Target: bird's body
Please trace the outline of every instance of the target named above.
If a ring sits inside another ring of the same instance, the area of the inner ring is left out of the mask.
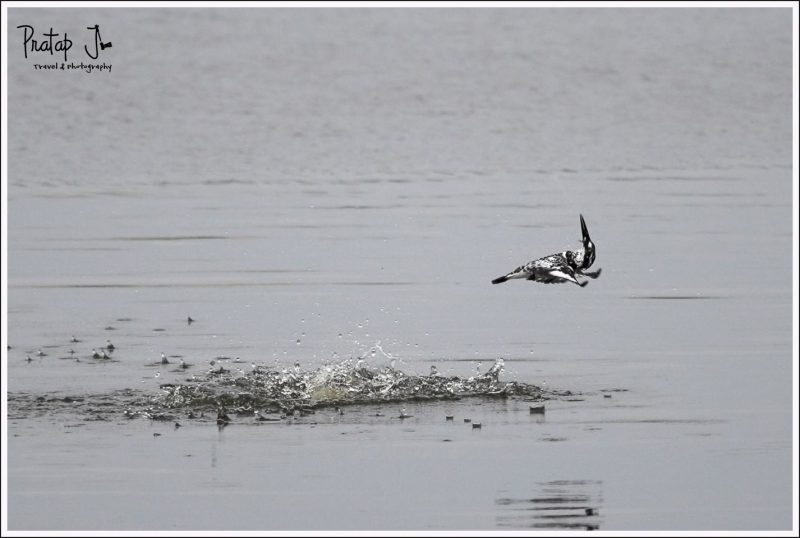
[[[575,277],[578,275],[596,278],[600,275],[601,269],[591,273],[585,271],[594,263],[596,252],[595,247],[589,236],[583,216],[580,216],[583,248],[576,251],[568,250],[540,258],[518,267],[509,273],[493,280],[491,284],[498,284],[513,279],[524,279],[544,283],[553,283],[572,282],[582,287],[586,285],[588,281],[581,282]]]

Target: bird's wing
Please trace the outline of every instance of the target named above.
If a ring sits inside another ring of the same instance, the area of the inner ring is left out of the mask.
[[[557,260],[551,260],[541,259],[532,263],[536,264],[531,269],[531,273],[526,279],[543,283],[562,283],[568,281],[578,284],[580,284],[575,277],[574,270],[567,264],[557,264],[551,263]]]
[[[559,253],[543,257],[530,262],[525,266],[530,272],[536,271],[549,270],[555,268],[563,267],[567,265],[567,261],[563,253]]]
[[[550,270],[547,274],[551,277],[559,279],[562,281],[566,280],[574,283],[579,284],[572,271],[568,269],[564,268],[565,269],[554,269]]]

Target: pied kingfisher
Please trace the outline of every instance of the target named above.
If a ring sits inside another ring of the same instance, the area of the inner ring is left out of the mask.
[[[493,280],[491,284],[499,284],[511,279],[525,279],[545,283],[559,283],[570,281],[582,287],[586,285],[588,281],[579,282],[575,275],[580,275],[592,278],[600,277],[601,269],[590,273],[585,271],[594,263],[596,253],[595,246],[590,238],[586,224],[582,215],[580,215],[583,248],[576,251],[569,250],[537,259],[519,267],[507,274]]]

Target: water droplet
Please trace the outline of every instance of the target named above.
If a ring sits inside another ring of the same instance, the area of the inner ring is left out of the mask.
[[[155,377],[155,378],[159,378],[160,376],[160,372],[156,372]]]
[[[296,344],[299,345],[301,344],[301,339],[299,338],[296,339]]]
[[[301,323],[305,323],[305,319],[303,319],[305,318],[301,319]]]
[[[357,326],[359,329],[363,328],[363,325],[359,323]]]
[[[376,356],[376,350],[373,348],[371,351],[371,356],[374,357]]]
[[[342,333],[338,333],[338,338],[342,339],[340,338],[342,338]]]

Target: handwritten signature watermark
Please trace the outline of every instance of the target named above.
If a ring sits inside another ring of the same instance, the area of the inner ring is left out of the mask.
[[[70,61],[69,56],[74,43],[66,31],[62,34],[54,32],[51,26],[48,32],[37,35],[33,26],[29,25],[20,25],[16,28],[22,30],[22,42],[25,59],[34,59],[33,68],[37,70],[80,70],[88,73],[97,72],[111,72],[112,64],[104,62],[96,63],[89,61]],[[102,51],[112,47],[112,42],[104,42],[101,37],[99,24],[87,27],[91,34],[83,48],[86,55],[90,60],[98,60]],[[42,57],[47,58],[48,54],[53,61],[42,61]],[[54,58],[58,52],[58,59]],[[60,58],[63,53],[63,62]]]

